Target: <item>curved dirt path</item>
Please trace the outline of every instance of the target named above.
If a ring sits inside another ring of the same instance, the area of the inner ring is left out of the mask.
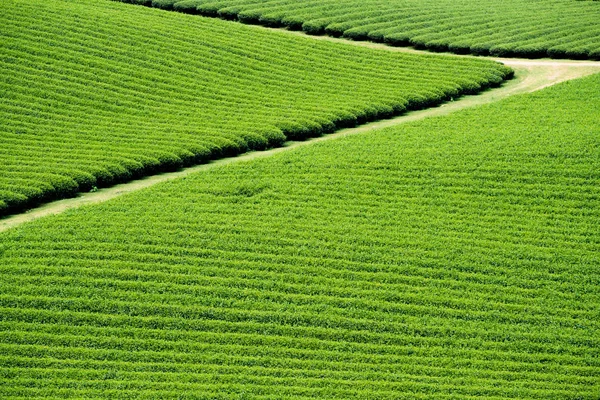
[[[221,159],[175,172],[154,175],[126,183],[99,190],[93,193],[83,193],[76,197],[51,202],[23,213],[10,216],[0,219],[0,232],[48,215],[58,214],[70,209],[102,202],[167,181],[222,165],[267,157],[285,151],[323,141],[397,125],[430,117],[444,115],[463,109],[500,100],[514,95],[536,91],[561,82],[582,77],[600,72],[600,62],[579,61],[502,59],[495,59],[515,69],[515,78],[506,82],[499,88],[488,90],[477,95],[462,97],[434,108],[410,112],[391,119],[378,121],[353,128],[341,130],[324,136],[300,142],[288,142],[281,147],[264,151],[247,153],[234,157]],[[347,40],[321,36],[316,39],[335,41],[390,51],[415,52],[424,53],[413,49],[393,47],[369,42],[352,42]],[[292,35],[299,33],[289,31]],[[462,57],[452,54],[451,56]]]

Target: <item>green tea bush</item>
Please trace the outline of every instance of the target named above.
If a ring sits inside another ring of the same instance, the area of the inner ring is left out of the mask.
[[[174,4],[173,5],[173,10],[176,11],[190,14],[194,14],[197,13],[197,7],[200,1],[196,0],[187,0],[185,1],[180,1]]]
[[[156,7],[168,10],[173,10],[174,6],[174,4],[178,2],[178,0],[152,0],[151,5],[153,6],[151,7]]]
[[[600,125],[595,123],[600,102],[600,74],[448,115],[314,144],[269,157],[217,167],[97,205],[38,220],[0,234],[0,397],[23,396],[42,398],[267,398],[544,399],[595,398],[600,389],[600,288],[600,195]]]
[[[248,23],[261,23],[268,26],[283,26],[296,30],[302,30],[309,34],[340,36],[355,40],[369,40],[387,43],[394,46],[413,46],[438,52],[451,51],[462,54],[495,55],[532,58],[553,57],[596,59],[600,36],[597,22],[600,18],[600,10],[595,1],[550,0],[546,1],[504,0],[467,1],[458,3],[454,0],[395,0],[383,2],[373,0],[349,1],[327,0],[228,0],[215,2],[203,0],[196,10],[186,7],[193,13],[238,20]],[[564,41],[568,51],[581,46],[577,51],[562,52],[550,51],[560,41]],[[167,9],[172,5],[170,0],[164,5],[155,5]],[[534,48],[529,48],[531,41],[537,42]]]
[[[115,2],[51,0],[41,3],[30,0],[8,0],[0,17],[0,33],[5,40],[0,48],[0,92],[6,94],[0,104],[0,118],[3,122],[0,132],[0,198],[3,202],[2,214],[53,199],[163,171],[169,171],[218,158],[282,145],[288,139],[300,140],[369,121],[396,115],[405,110],[407,95],[427,96],[434,91],[431,105],[462,92],[472,93],[472,82],[498,81],[510,75],[510,70],[500,64],[481,60],[464,60],[387,53],[339,44],[320,42],[177,13],[164,13]],[[154,0],[153,6],[190,12],[191,7],[216,7],[215,2]],[[37,173],[41,172],[61,177],[57,184],[48,185]],[[31,200],[20,199],[22,193],[31,193]],[[219,6],[216,11],[239,13]]]

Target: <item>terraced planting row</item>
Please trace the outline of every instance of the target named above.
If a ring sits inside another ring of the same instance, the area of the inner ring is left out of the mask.
[[[69,196],[91,188],[255,149],[280,145],[284,140],[320,135],[342,127],[399,114],[408,109],[427,107],[466,93],[473,93],[500,82],[512,72],[500,64],[479,60],[392,54],[283,35],[220,21],[158,11],[109,1],[6,0],[0,14],[0,142],[0,215],[14,212],[49,199]]]
[[[263,159],[220,167],[114,200],[45,219],[0,234],[0,396],[148,398],[386,398],[595,399],[600,391],[600,196],[600,135],[598,121],[600,75],[448,116],[317,144]]]
[[[248,23],[302,30],[310,34],[327,34],[357,40],[371,40],[397,46],[412,46],[431,50],[494,56],[535,58],[540,57],[587,59],[600,59],[600,3],[592,1],[558,0],[487,0],[473,1],[435,0],[210,0],[116,0],[183,12],[238,20]]]

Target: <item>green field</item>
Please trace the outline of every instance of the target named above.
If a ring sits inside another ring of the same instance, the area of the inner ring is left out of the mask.
[[[429,54],[418,49],[511,57],[600,58],[600,1],[590,0],[322,0],[1,0],[0,9],[0,399],[307,399],[600,400],[600,72],[600,64],[592,61],[504,60],[514,71],[488,57]],[[408,49],[279,31],[252,24],[418,48]]]
[[[597,399],[600,388],[600,135],[597,113],[600,106],[600,74],[449,116],[316,144],[264,159],[217,168],[112,201],[28,224],[0,235],[0,397],[216,398],[507,399]]]
[[[587,59],[600,59],[600,2],[594,1],[560,0],[488,0],[468,1],[444,0],[204,0],[120,0],[130,3],[135,3],[184,12],[238,20],[248,23],[302,30],[310,34],[326,34],[360,40],[372,40],[398,46],[413,46],[430,50],[485,55],[534,58],[541,57]]]
[[[5,0],[0,7],[0,159],[0,215],[18,211],[51,199],[66,197],[97,187],[255,149],[277,146],[288,139],[302,139],[371,120],[399,114],[406,110],[430,106],[502,82],[512,71],[492,61],[392,53],[316,41],[217,20],[160,11],[108,1],[89,0],[69,1]]]

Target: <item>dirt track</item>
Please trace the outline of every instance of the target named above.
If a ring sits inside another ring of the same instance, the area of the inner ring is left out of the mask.
[[[600,72],[600,62],[579,61],[502,59],[493,58],[515,69],[515,78],[498,88],[484,92],[478,95],[463,97],[435,108],[408,113],[392,119],[375,122],[354,128],[341,130],[325,136],[300,142],[288,142],[283,147],[260,152],[252,152],[236,157],[221,159],[210,163],[187,168],[178,172],[160,174],[103,189],[93,193],[82,193],[78,197],[56,201],[23,213],[0,219],[0,232],[33,220],[46,216],[59,213],[88,204],[98,203],[163,182],[222,165],[265,157],[299,147],[322,141],[397,125],[434,116],[445,115],[463,109],[500,100],[518,94],[532,92],[565,81],[578,78]],[[422,53],[414,49],[393,47],[369,42],[356,42],[319,35],[316,40],[326,40],[391,51]],[[297,32],[285,31],[291,34],[307,35]]]

